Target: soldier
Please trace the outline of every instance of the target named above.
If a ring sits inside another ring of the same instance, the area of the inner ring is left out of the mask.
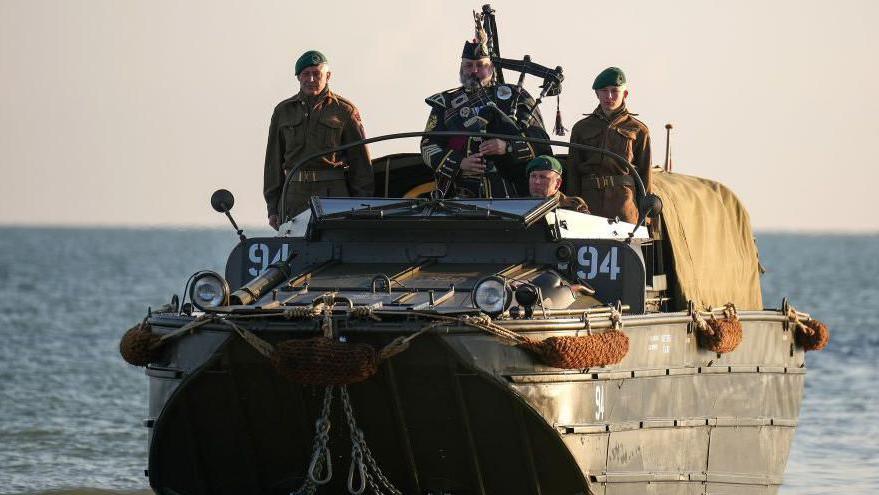
[[[292,97],[279,103],[274,110],[270,125],[264,169],[264,196],[267,204],[269,224],[276,230],[284,217],[292,217],[307,209],[310,196],[372,196],[374,187],[372,166],[366,146],[357,146],[340,153],[333,153],[308,161],[296,171],[287,190],[285,212],[279,212],[279,202],[286,175],[292,166],[305,156],[365,138],[358,109],[351,102],[330,91],[328,85],[331,75],[326,57],[318,51],[311,50],[306,52],[296,61],[295,72],[301,90]]]
[[[556,158],[551,156],[542,155],[535,158],[529,162],[526,169],[529,175],[529,189],[531,197],[559,197],[559,207],[583,213],[590,213],[586,203],[580,197],[567,196],[561,192],[563,168],[561,164]]]
[[[651,154],[649,132],[645,124],[635,118],[626,107],[625,100],[628,94],[625,75],[621,69],[611,66],[600,73],[592,86],[599,101],[599,106],[573,127],[570,142],[602,148],[622,156],[635,166],[648,191],[650,187],[650,174]],[[603,153],[572,149],[567,165],[567,177],[566,190],[568,194],[583,197],[593,214],[610,218],[617,217],[629,223],[638,223],[639,213],[635,200],[634,181],[630,174],[629,168]]]
[[[431,109],[425,131],[467,131],[519,135],[547,139],[541,116],[533,98],[524,90],[514,85],[496,84],[494,67],[484,44],[465,42],[461,58],[460,75],[461,87],[433,95],[425,100]],[[552,153],[548,145],[533,146],[523,141],[458,136],[449,138],[425,137],[420,144],[423,160],[434,172],[437,185],[436,196],[483,197],[511,197],[524,196],[527,189],[525,166],[535,155]]]

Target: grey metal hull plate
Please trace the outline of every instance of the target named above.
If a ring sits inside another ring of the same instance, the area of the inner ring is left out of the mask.
[[[804,372],[802,350],[792,346],[791,336],[779,320],[745,321],[741,348],[722,356],[700,349],[685,323],[623,327],[630,339],[630,352],[619,365],[586,370],[560,370],[536,364],[529,354],[478,332],[450,332],[416,339],[410,349],[386,362],[374,378],[349,387],[356,415],[379,464],[403,493],[635,494],[776,493],[782,479],[802,399]],[[163,367],[151,366],[151,441],[149,475],[151,484],[158,493],[287,493],[301,483],[311,452],[313,424],[320,406],[321,388],[287,383],[272,370],[264,358],[234,335],[210,329],[187,337],[169,349]],[[336,474],[324,493],[344,493],[351,445],[341,416],[334,413],[331,443]],[[373,334],[359,332],[349,338],[381,346],[395,335],[387,325]],[[271,341],[292,337],[291,333],[273,331],[260,334]],[[571,334],[567,332],[532,332],[530,336]]]

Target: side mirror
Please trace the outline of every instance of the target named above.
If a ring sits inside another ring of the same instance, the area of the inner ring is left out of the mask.
[[[226,213],[231,210],[234,205],[234,197],[232,193],[225,189],[218,189],[212,195],[210,201],[213,208],[216,212]]]
[[[639,206],[641,214],[644,215],[649,211],[650,218],[654,218],[658,217],[662,210],[663,204],[660,197],[652,193],[649,193],[642,198],[641,198]]]
[[[234,204],[234,197],[232,193],[225,189],[219,189],[214,192],[211,197],[211,206],[218,212],[225,214],[233,226],[235,228],[241,242],[245,241],[246,237],[236,223],[229,212],[232,208]]]

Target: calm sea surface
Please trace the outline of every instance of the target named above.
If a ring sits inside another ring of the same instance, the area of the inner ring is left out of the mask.
[[[142,369],[129,366],[120,358],[117,347],[122,333],[144,316],[148,305],[159,306],[181,291],[188,275],[201,268],[222,271],[227,253],[237,241],[232,230],[160,230],[0,228],[0,493],[69,495],[150,493],[143,471],[146,466],[146,430],[140,422],[146,416],[147,380]],[[809,354],[806,393],[782,494],[879,494],[879,389],[874,380],[879,350],[879,236],[847,236],[763,234],[758,236],[762,261],[769,271],[763,277],[765,306],[778,307],[787,295],[796,307],[826,321],[832,332],[832,341],[826,350]]]

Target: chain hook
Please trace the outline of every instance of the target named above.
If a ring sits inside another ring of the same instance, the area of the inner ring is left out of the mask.
[[[313,456],[308,469],[308,479],[313,483],[317,485],[322,485],[328,483],[331,479],[333,474],[332,469],[332,463],[329,449],[324,445],[319,450],[315,451],[315,455]],[[325,476],[323,478],[319,478],[320,474],[325,468],[326,470]]]
[[[363,459],[363,453],[358,443],[352,443],[351,462],[348,475],[347,486],[348,490],[351,495],[360,495],[365,491],[367,484],[366,468]],[[359,484],[355,489],[355,481],[356,475],[359,475]]]
[[[333,386],[326,386],[324,393],[323,404],[320,417],[315,422],[315,433],[312,456],[306,474],[306,479],[302,486],[292,492],[291,495],[312,495],[316,492],[317,486],[327,484],[333,476],[331,454],[328,447],[329,435],[331,424],[329,419],[333,394]]]

